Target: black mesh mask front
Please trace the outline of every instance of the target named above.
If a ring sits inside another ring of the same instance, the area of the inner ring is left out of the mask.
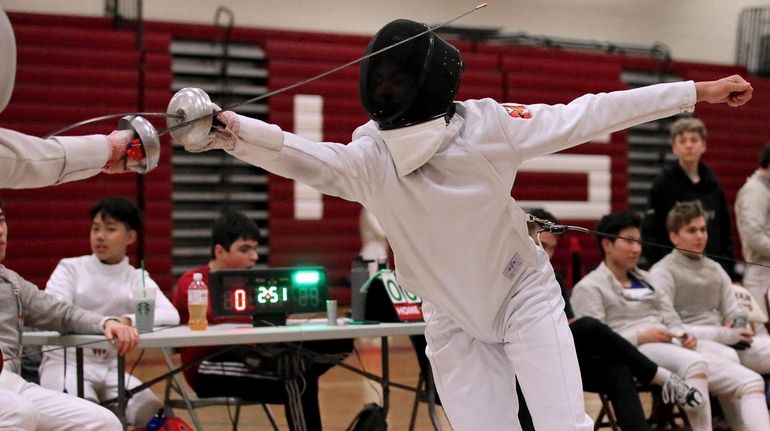
[[[453,101],[459,87],[463,64],[461,55],[456,48],[430,31],[423,35],[363,61],[361,67],[359,86],[361,102],[369,117],[377,123],[380,129],[387,130],[413,125],[443,116],[450,112]],[[409,20],[399,19],[388,24],[377,33],[369,44],[366,53],[371,53],[420,33],[428,29],[427,25]]]

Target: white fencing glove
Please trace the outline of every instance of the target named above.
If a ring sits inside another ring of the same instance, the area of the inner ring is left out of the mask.
[[[723,344],[734,347],[737,349],[744,349],[752,344],[753,332],[748,328],[736,328],[720,327],[715,340]]]
[[[109,158],[107,162],[102,168],[102,172],[110,174],[124,173],[131,171],[127,165],[127,151],[134,137],[134,132],[131,130],[115,130],[106,137],[109,149]]]

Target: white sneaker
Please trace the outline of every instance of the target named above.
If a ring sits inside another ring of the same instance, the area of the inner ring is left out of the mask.
[[[703,402],[704,398],[702,393],[697,389],[692,387],[678,375],[672,373],[670,378],[662,385],[661,395],[664,403],[676,402],[680,406],[686,411],[693,412],[700,410],[703,406]]]

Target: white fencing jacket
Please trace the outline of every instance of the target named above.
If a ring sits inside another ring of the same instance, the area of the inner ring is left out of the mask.
[[[528,105],[501,104],[491,99],[457,102],[455,114],[437,143],[429,139],[412,142],[412,148],[402,142],[386,143],[374,122],[368,122],[355,131],[350,144],[316,143],[284,131],[277,126],[241,116],[237,142],[228,152],[237,158],[282,176],[301,181],[323,193],[362,203],[381,223],[392,247],[400,283],[451,317],[465,331],[486,342],[499,342],[502,338],[506,304],[516,291],[519,279],[536,269],[535,246],[528,236],[524,213],[510,196],[518,166],[525,160],[559,151],[634,125],[692,110],[696,101],[695,84],[690,81],[580,97],[567,105]],[[408,135],[411,131],[404,129],[401,135]],[[422,125],[412,126],[418,132]]]
[[[40,138],[5,129],[0,128],[0,188],[11,188],[15,189],[43,187],[88,178],[100,173],[110,156],[109,146],[105,135],[95,135],[71,137],[55,137],[47,139]]]
[[[121,316],[128,315],[133,318],[134,308],[132,286],[142,286],[142,270],[131,266],[127,257],[119,264],[109,265],[103,263],[94,255],[61,259],[48,281],[45,292],[67,303],[89,311],[112,316]],[[179,324],[180,318],[176,309],[146,272],[144,285],[157,290],[154,319],[155,326]],[[114,360],[118,357],[115,349],[84,349],[84,359]],[[63,348],[44,353],[45,361],[63,361]],[[69,353],[69,360],[74,361],[74,349],[67,349]]]

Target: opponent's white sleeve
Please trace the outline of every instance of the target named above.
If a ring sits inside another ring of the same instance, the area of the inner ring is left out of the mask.
[[[314,142],[281,130],[278,126],[239,115],[240,127],[237,142],[232,150],[226,151],[237,158],[289,179],[299,180],[323,193],[354,201],[361,201],[365,198],[366,190],[382,181],[381,170],[366,161],[370,158],[364,153],[372,151],[380,151],[373,142],[360,139],[346,145],[336,143]]]
[[[99,173],[109,158],[109,146],[105,135],[94,135],[74,137],[57,137],[44,139],[0,128],[0,188],[12,188],[17,189],[49,186],[90,177]]]
[[[692,111],[696,102],[696,93],[694,81],[682,82],[652,85],[636,89],[584,95],[567,104],[548,105],[542,104],[527,105],[527,109],[531,112],[531,118],[504,118],[502,122],[510,141],[517,149],[522,161],[544,155],[551,154],[632,126],[688,111]]]

